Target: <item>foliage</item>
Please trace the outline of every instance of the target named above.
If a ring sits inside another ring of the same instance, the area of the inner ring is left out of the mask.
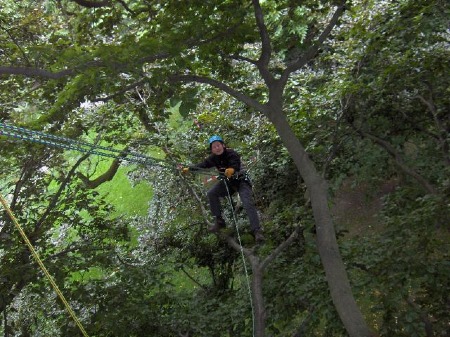
[[[383,213],[386,230],[372,237],[364,238],[362,242],[345,244],[344,249],[348,250],[348,257],[357,281],[354,288],[361,288],[367,301],[379,303],[370,308],[372,318],[382,336],[388,336],[393,334],[397,336],[418,336],[424,334],[420,332],[431,328],[438,334],[446,334],[445,320],[435,323],[433,318],[441,315],[442,306],[435,306],[436,303],[445,303],[447,299],[446,289],[448,289],[448,253],[446,247],[448,243],[448,234],[440,228],[436,231],[436,216],[441,208],[437,199],[428,197],[411,200],[411,191],[398,191],[386,198],[385,202],[386,207]]]
[[[257,252],[263,256],[285,239],[299,223],[304,230],[299,240],[270,265],[264,279],[268,335],[284,336],[343,336],[347,335],[332,302],[316,245],[316,234],[308,191],[274,126],[252,108],[225,95],[218,89],[173,80],[176,76],[197,74],[223,82],[265,104],[269,98],[262,79],[251,68],[250,58],[258,59],[261,50],[252,7],[237,1],[193,2],[181,7],[178,1],[150,2],[120,2],[97,8],[80,6],[77,1],[6,1],[0,10],[1,65],[0,94],[0,121],[85,141],[94,141],[162,158],[168,167],[121,167],[113,180],[91,191],[71,169],[93,179],[108,169],[110,162],[91,157],[78,164],[81,155],[0,137],[1,192],[7,195],[13,209],[87,329],[92,336],[251,336],[252,316],[242,257],[214,236],[208,235],[202,207],[206,210],[205,187],[198,176],[181,177],[175,169],[176,164],[196,163],[207,155],[206,139],[214,133],[225,137],[227,145],[238,150],[249,167],[268,242]],[[369,324],[382,336],[427,336],[448,334],[448,272],[449,120],[449,65],[448,4],[444,1],[366,1],[349,1],[344,16],[315,57],[291,76],[283,96],[288,121],[329,183],[331,192],[339,192],[343,182],[351,181],[355,188],[368,183],[366,198],[383,201],[375,216],[376,230],[371,231],[361,222],[358,236],[345,235],[351,220],[338,219],[340,248],[349,273],[353,293]],[[0,307],[6,318],[0,332],[13,336],[30,335],[75,336],[79,333],[31,260],[9,220],[2,214],[0,240]],[[309,46],[312,37],[326,24],[335,1],[268,1],[260,1],[274,52],[269,68],[277,75]],[[245,214],[238,213],[238,224],[244,246],[251,245]],[[27,67],[28,76],[6,76],[5,67]],[[33,68],[51,72],[50,77],[32,75]],[[396,181],[394,188],[386,192],[380,186],[387,181]],[[224,204],[229,223],[231,218],[228,205]],[[119,201],[122,195],[129,203]]]

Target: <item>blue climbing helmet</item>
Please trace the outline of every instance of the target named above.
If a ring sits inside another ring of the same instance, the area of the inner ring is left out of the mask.
[[[222,143],[223,145],[224,143],[223,139],[219,136],[218,135],[214,135],[209,138],[209,147],[211,150],[211,146],[213,142],[218,141]]]

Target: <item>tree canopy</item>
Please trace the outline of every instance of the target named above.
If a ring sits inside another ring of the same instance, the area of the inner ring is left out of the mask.
[[[218,1],[6,0],[0,7],[0,191],[90,336],[445,336],[450,334],[448,311],[450,300],[449,236],[450,94],[449,3],[441,0],[372,1]],[[5,336],[82,336],[31,256],[6,212],[0,214],[0,289],[1,333]],[[211,134],[222,134],[228,146],[239,150],[249,169],[267,243],[256,246],[250,234],[245,212],[233,211],[224,203],[229,229],[214,236],[205,231],[211,220],[204,194],[209,185],[198,175],[182,176],[178,167],[199,161],[208,154],[206,142]],[[8,125],[67,139],[74,147],[60,147],[8,136],[5,131]],[[125,160],[130,154],[141,154],[144,161],[132,162]],[[111,157],[95,154],[101,148],[115,150]],[[75,144],[90,144],[91,151],[79,152]]]

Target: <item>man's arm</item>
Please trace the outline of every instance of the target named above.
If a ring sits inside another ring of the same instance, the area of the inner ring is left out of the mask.
[[[189,167],[190,170],[194,171],[197,169],[205,169],[213,167],[215,167],[215,164],[213,160],[212,159],[212,155],[211,155],[208,157],[203,161],[199,163]]]
[[[233,150],[229,150],[228,159],[228,167],[226,168],[232,168],[237,172],[239,172],[241,168],[241,161],[240,156],[237,152]]]

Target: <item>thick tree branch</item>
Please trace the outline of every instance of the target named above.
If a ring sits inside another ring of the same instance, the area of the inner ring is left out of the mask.
[[[43,69],[27,67],[0,66],[0,75],[21,75],[29,77],[39,77],[51,79],[60,79],[74,74],[76,72],[72,69],[68,69],[57,72],[53,72]]]
[[[83,7],[90,8],[98,8],[114,6],[111,0],[90,1],[91,0],[72,0],[70,1],[74,2]],[[128,6],[123,0],[115,0],[119,3],[131,14],[135,14]]]
[[[223,91],[231,96],[257,110],[264,113],[269,111],[266,105],[262,104],[246,95],[232,88],[224,83],[217,80],[211,78],[194,75],[173,75],[169,77],[169,81],[174,83],[177,82],[189,83],[193,82],[207,84],[218,89]]]
[[[290,245],[297,238],[299,234],[303,229],[301,226],[298,226],[291,234],[288,238],[276,247],[265,259],[260,262],[256,254],[254,249],[249,249],[241,246],[234,238],[222,231],[222,232],[217,233],[218,236],[226,240],[229,245],[239,253],[242,251],[247,258],[252,261],[252,265],[257,266],[262,271],[274,260],[278,257],[280,253]]]
[[[256,23],[258,28],[261,40],[261,52],[259,60],[256,63],[260,73],[267,85],[270,85],[274,80],[273,76],[269,70],[269,64],[272,52],[272,49],[269,35],[266,26],[264,22],[264,16],[260,5],[259,0],[252,0],[253,5]]]
[[[81,0],[71,0],[74,2],[83,7],[90,8],[99,8],[112,5],[110,0],[97,1]]]
[[[80,172],[77,172],[77,176],[82,180],[86,187],[90,189],[94,189],[106,182],[112,180],[117,172],[117,171],[120,166],[121,160],[119,159],[114,159],[111,165],[107,171],[95,179],[91,180]]]
[[[258,258],[255,254],[253,249],[249,249],[242,246],[231,236],[224,232],[225,231],[221,231],[217,233],[217,236],[221,237],[221,238],[226,240],[229,245],[239,253],[241,252],[241,248],[244,254],[249,260],[253,261]]]

